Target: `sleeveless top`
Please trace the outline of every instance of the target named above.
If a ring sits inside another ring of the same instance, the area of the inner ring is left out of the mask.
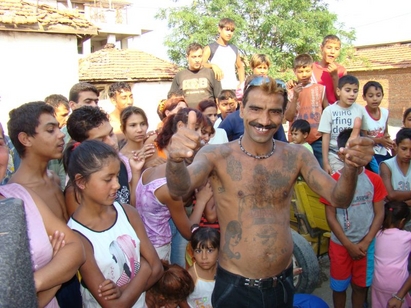
[[[407,171],[406,175],[404,175],[398,165],[397,161],[396,156],[379,163],[381,164],[383,163],[387,165],[391,172],[391,183],[394,190],[405,191],[409,191],[411,186],[410,184],[411,180],[411,163]]]
[[[167,206],[159,201],[155,195],[155,191],[167,183],[165,178],[156,179],[146,184],[143,184],[143,173],[140,178],[136,188],[136,195],[140,197],[136,201],[136,207],[142,219],[148,236],[153,246],[157,248],[165,245],[171,243],[171,231],[169,223],[171,216],[170,212]]]
[[[0,186],[0,194],[7,198],[17,198],[24,201],[24,207],[26,215],[28,237],[29,239],[30,251],[32,263],[32,268],[34,272],[40,269],[49,263],[53,257],[53,250],[41,215],[33,199],[27,190],[19,184],[15,183]],[[55,307],[59,307],[55,296],[48,305],[45,306],[48,308]]]
[[[199,277],[197,273],[196,266],[195,262],[193,266],[196,277],[196,284],[194,290],[187,299],[187,302],[191,308],[212,308],[211,297],[215,284],[215,280],[206,280]]]
[[[237,88],[238,82],[236,75],[236,63],[238,50],[236,50],[236,47],[230,44],[226,46],[221,45],[216,42],[212,42],[214,43],[209,44],[210,50],[215,50],[215,51],[210,60],[210,63],[218,65],[221,70],[223,71],[224,75],[223,79],[221,81],[221,85],[222,89],[231,89],[233,90]]]
[[[109,228],[103,231],[95,231],[83,225],[72,217],[67,224],[70,228],[78,232],[88,240],[91,244],[93,249],[96,262],[105,279],[110,279],[120,287],[130,282],[138,272],[140,268],[140,241],[134,229],[130,223],[124,209],[118,202],[114,202],[113,205],[117,213],[116,219],[113,225]],[[100,307],[100,305],[87,288],[81,284],[81,291],[84,307]],[[145,307],[145,293],[142,293],[140,297],[132,307],[136,308]]]

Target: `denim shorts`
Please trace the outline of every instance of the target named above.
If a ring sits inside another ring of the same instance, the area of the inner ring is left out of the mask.
[[[256,308],[254,307],[269,308],[278,307],[293,308],[293,300],[295,289],[293,285],[293,270],[292,265],[276,277],[265,279],[249,279],[229,272],[218,266],[217,270],[215,286],[212,296],[212,304],[214,308],[231,307],[237,308],[244,307]]]

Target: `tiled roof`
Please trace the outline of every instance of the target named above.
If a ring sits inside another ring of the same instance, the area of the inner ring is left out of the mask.
[[[179,70],[178,66],[170,62],[163,60],[144,52],[134,49],[125,49],[121,50],[112,48],[105,48],[96,52],[92,53],[83,59],[79,60],[79,81],[99,82],[136,81],[134,82],[149,81],[172,80]]]
[[[75,10],[58,10],[55,8],[45,4],[37,4],[20,0],[0,0],[0,31],[42,32],[43,33],[75,34],[82,36],[90,36],[97,35],[97,28],[84,17],[84,15]]]
[[[371,46],[357,47],[353,57],[346,67],[348,72],[358,71],[379,70],[411,67],[411,42],[405,42],[401,43],[397,43],[375,46]]]

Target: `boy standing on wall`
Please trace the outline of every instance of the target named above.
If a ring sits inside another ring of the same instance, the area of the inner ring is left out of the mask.
[[[219,36],[216,41],[210,44],[204,48],[203,57],[203,66],[207,68],[211,68],[214,72],[217,80],[221,81],[222,89],[227,89],[234,90],[240,87],[241,83],[243,83],[245,79],[245,72],[244,65],[242,61],[237,47],[229,43],[234,34],[235,28],[235,24],[234,20],[228,18],[224,18],[220,20],[218,27]],[[236,75],[236,69],[238,76],[238,81]]]

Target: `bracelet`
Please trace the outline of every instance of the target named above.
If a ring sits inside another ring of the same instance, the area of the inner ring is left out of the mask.
[[[191,227],[191,233],[193,233],[200,228],[199,224],[193,224]]]
[[[392,296],[392,298],[394,298],[401,302],[402,303],[404,303],[404,298],[400,298],[396,293],[393,293]]]

